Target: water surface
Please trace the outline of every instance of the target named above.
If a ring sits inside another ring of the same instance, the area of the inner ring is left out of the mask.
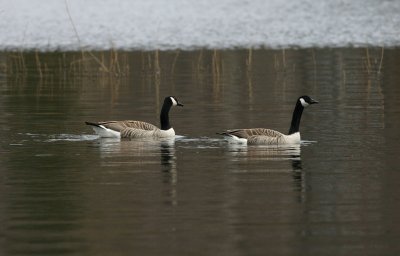
[[[400,175],[398,171],[399,133],[399,50],[373,49],[306,49],[302,50],[256,50],[174,52],[93,52],[97,60],[87,53],[0,53],[0,222],[1,255],[310,255],[397,255],[400,251],[398,240],[400,228],[396,222],[400,212],[398,204]],[[166,95],[175,95],[186,106],[172,109],[170,117],[178,137],[172,140],[129,140],[99,139],[83,121],[134,119],[157,123],[162,100]],[[227,143],[215,133],[228,128],[265,127],[287,132],[296,97],[307,94],[321,102],[306,109],[301,124],[302,144],[297,147],[238,146]]]

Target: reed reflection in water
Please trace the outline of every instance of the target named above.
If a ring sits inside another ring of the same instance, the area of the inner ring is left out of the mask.
[[[395,255],[400,253],[398,238],[400,231],[396,221],[400,213],[397,162],[400,94],[398,88],[399,81],[400,53],[397,49],[359,49],[214,50],[154,52],[39,53],[9,52],[0,54],[0,175],[1,253],[5,255],[104,255],[108,254],[129,255],[198,255]],[[84,120],[118,120],[133,119],[158,124],[161,100],[168,95],[176,95],[186,106],[180,111],[172,111],[170,115],[172,125],[179,136],[173,141],[139,141],[99,139],[84,124]],[[214,133],[229,128],[265,127],[284,132],[288,129],[294,102],[298,95],[311,95],[320,101],[319,105],[303,114],[301,126],[302,144],[298,147],[283,148],[233,146]]]

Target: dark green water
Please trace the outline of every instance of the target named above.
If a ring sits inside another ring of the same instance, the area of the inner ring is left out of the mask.
[[[400,171],[398,166],[400,111],[400,51],[395,49],[381,49],[309,49],[278,51],[266,50],[242,51],[148,52],[82,53],[0,53],[0,255],[341,255],[396,255],[400,253],[398,217],[400,213]],[[186,105],[169,113],[178,138],[171,141],[126,141],[98,139],[84,121],[135,119],[157,124],[162,100],[166,95],[174,95]],[[321,102],[306,109],[301,123],[302,145],[296,148],[276,148],[232,146],[214,133],[229,128],[267,127],[287,133],[296,97],[307,94]]]

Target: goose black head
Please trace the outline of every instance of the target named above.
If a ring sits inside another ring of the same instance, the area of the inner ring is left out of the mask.
[[[176,97],[173,96],[169,96],[165,98],[165,101],[169,101],[172,106],[179,106],[183,107],[183,104],[180,103]]]
[[[312,104],[316,104],[319,102],[306,95],[303,96],[299,97],[298,101],[300,102],[303,107],[306,107]]]

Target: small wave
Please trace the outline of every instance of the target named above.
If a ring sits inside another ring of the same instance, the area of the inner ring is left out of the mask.
[[[89,141],[98,139],[100,137],[97,135],[85,135],[65,134],[55,134],[57,135],[53,135],[47,136],[50,138],[44,141],[48,142],[67,141]]]
[[[207,137],[197,137],[199,138],[193,137],[192,138],[185,136],[177,136],[175,137],[176,141],[177,141],[189,143],[192,142],[220,142],[225,140],[223,139]]]
[[[314,144],[318,143],[317,142],[317,141],[301,140],[301,141],[301,146],[308,146]]]
[[[175,140],[179,143],[180,143],[179,146],[183,148],[191,148],[204,149],[217,148],[221,148],[225,144],[225,140],[224,139],[220,139],[207,137],[191,137],[193,138],[187,137],[183,137]]]

